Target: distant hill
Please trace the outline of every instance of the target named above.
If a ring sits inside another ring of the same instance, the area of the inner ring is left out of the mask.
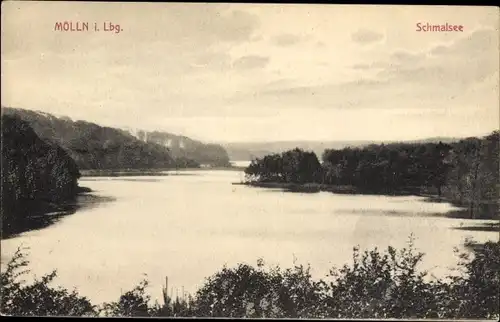
[[[212,166],[223,167],[230,165],[228,153],[226,151],[221,145],[204,143],[197,141],[185,136],[181,136],[165,132],[155,131],[150,132],[138,129],[127,128],[125,131],[144,142],[158,144],[168,148],[174,158],[185,158],[194,160],[200,164],[204,164]]]
[[[405,141],[403,142],[414,143],[438,143],[440,142],[449,144],[452,143],[457,142],[463,139],[464,138],[460,138],[440,137],[433,137],[435,138],[430,138],[418,140]]]
[[[107,127],[103,127],[93,123],[82,121],[73,121],[67,117],[57,117],[50,114],[28,110],[2,107],[2,114],[16,116],[28,123],[42,140],[60,145],[71,157],[76,163],[80,169],[136,169],[159,168],[169,168],[175,166],[175,161],[166,147],[158,144],[146,143],[119,129]]]
[[[100,126],[94,123],[83,121],[74,121],[67,117],[59,117],[43,112],[15,108],[2,107],[2,114],[16,115],[30,124],[37,134],[43,139],[55,142],[68,151],[71,156],[77,163],[80,169],[123,169],[183,167],[196,167],[202,164],[214,166],[226,166],[230,165],[227,151],[220,145],[203,143],[184,136],[180,136],[165,132],[154,131],[150,132],[129,128],[123,129]]]
[[[348,146],[359,146],[373,143],[369,141],[351,142],[336,142],[300,141],[276,141],[274,142],[239,142],[222,144],[227,150],[231,160],[251,160],[255,158],[259,158],[272,153],[279,153],[296,148],[297,147],[306,150],[315,152],[320,157],[325,149],[336,148],[342,148]]]
[[[263,142],[238,142],[224,143],[222,144],[226,150],[231,160],[251,160],[255,158],[261,158],[266,155],[274,153],[281,153],[298,147],[305,150],[315,152],[320,159],[325,149],[341,149],[347,147],[360,147],[372,144],[385,144],[396,143],[399,141],[388,141],[384,142],[380,141],[359,140],[359,141],[285,141]],[[403,141],[410,143],[429,143],[436,142],[451,143],[461,140],[457,138],[438,137],[432,138],[410,141]]]

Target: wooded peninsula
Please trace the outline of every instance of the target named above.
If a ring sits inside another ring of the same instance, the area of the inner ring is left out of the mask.
[[[399,195],[403,194],[431,196],[467,209],[467,217],[475,219],[499,219],[498,205],[499,171],[499,132],[496,131],[482,138],[471,137],[452,143],[406,143],[374,144],[362,147],[325,150],[320,161],[315,153],[296,148],[282,153],[271,154],[254,160],[245,170],[246,184],[255,186],[277,188],[303,192],[328,191],[339,193],[357,193]]]

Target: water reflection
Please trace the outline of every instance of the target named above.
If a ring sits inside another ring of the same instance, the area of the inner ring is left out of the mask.
[[[453,228],[459,230],[472,231],[495,232],[500,232],[500,222],[495,222],[497,223],[481,223],[477,224],[465,225],[461,224],[460,227],[455,227]]]
[[[151,182],[155,182],[162,181],[161,177],[170,176],[196,176],[200,175],[196,173],[178,172],[180,173],[174,172],[166,172],[164,173],[150,173],[152,174],[145,173],[123,174],[119,174],[111,175],[107,174],[103,176],[85,176],[80,179],[80,182],[91,181],[113,180],[116,181],[134,181]],[[152,177],[159,177],[157,178],[150,178]]]
[[[87,178],[80,181],[100,181],[104,180],[115,181],[127,181],[146,182],[161,182],[161,180],[156,178],[146,178],[148,177],[142,178],[131,178],[121,177],[113,178],[109,177],[109,178],[98,177],[96,178]]]
[[[31,213],[24,221],[22,221],[8,233],[2,231],[2,239],[9,239],[17,237],[21,234],[29,231],[40,230],[57,223],[64,217],[74,214],[79,210],[97,207],[105,203],[116,200],[115,198],[108,196],[102,196],[86,192],[87,193],[80,193],[75,199],[64,204],[47,206],[35,213]]]
[[[188,292],[194,292],[201,283],[225,264],[232,266],[242,262],[254,263],[258,258],[289,268],[295,255],[302,264],[312,264],[314,277],[321,277],[334,265],[343,265],[352,261],[352,247],[360,245],[361,249],[385,248],[389,245],[398,248],[404,247],[410,233],[416,237],[416,247],[426,254],[421,269],[431,269],[436,276],[449,273],[447,267],[458,263],[452,249],[463,244],[464,238],[470,237],[478,242],[498,239],[498,232],[470,230],[469,226],[480,226],[481,221],[447,218],[456,209],[447,203],[424,202],[422,197],[397,197],[337,194],[326,192],[311,194],[299,194],[231,184],[238,181],[241,174],[235,171],[218,171],[202,170],[189,172],[197,175],[179,175],[118,178],[112,180],[102,177],[93,180],[81,179],[81,184],[92,189],[91,193],[79,197],[77,213],[42,231],[31,231],[9,240],[2,240],[2,257],[8,259],[21,244],[30,247],[29,259],[33,264],[32,273],[39,276],[57,268],[59,274],[56,283],[71,289],[75,287],[94,302],[115,301],[124,290],[132,289],[145,273],[152,284],[147,290],[153,301],[162,298],[162,284],[167,274],[174,288],[184,286]]]

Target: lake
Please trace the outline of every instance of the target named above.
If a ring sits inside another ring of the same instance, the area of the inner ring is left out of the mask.
[[[467,231],[454,228],[494,221],[471,221],[443,217],[444,213],[456,209],[446,203],[430,203],[419,197],[405,197],[338,195],[324,192],[311,194],[287,192],[230,184],[244,179],[241,171],[184,171],[178,175],[137,177],[83,177],[79,185],[91,188],[96,195],[115,199],[84,208],[45,229],[25,233],[18,237],[1,241],[3,264],[20,245],[29,247],[30,270],[38,276],[56,269],[59,273],[55,283],[70,288],[76,287],[81,294],[87,296],[95,303],[117,300],[120,294],[133,288],[146,274],[150,284],[149,291],[153,298],[161,299],[162,286],[167,275],[174,295],[182,290],[193,292],[209,276],[226,264],[230,266],[243,262],[255,265],[260,257],[268,264],[279,264],[283,267],[291,267],[294,263],[311,264],[315,277],[321,277],[328,273],[330,267],[351,262],[353,246],[359,245],[362,249],[375,247],[384,248],[388,246],[403,247],[413,232],[417,249],[426,253],[422,267],[439,277],[458,262],[452,248],[462,245],[465,238],[471,237],[476,241],[498,240],[498,232]]]

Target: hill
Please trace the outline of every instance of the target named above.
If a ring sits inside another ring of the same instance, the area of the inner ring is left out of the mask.
[[[83,121],[73,121],[67,117],[57,117],[50,114],[28,110],[2,107],[2,115],[16,116],[27,123],[42,140],[60,145],[76,163],[79,169],[136,169],[159,168],[169,168],[175,166],[175,161],[166,147],[158,144],[146,143],[119,129],[100,126],[94,123]]]
[[[295,148],[299,148],[307,151],[311,151],[320,157],[321,157],[326,149],[342,149],[348,147],[363,147],[371,144],[394,143],[400,143],[396,141],[390,142],[371,141],[367,140],[351,141],[342,141],[285,141],[263,142],[236,142],[224,143],[222,144],[226,150],[231,160],[251,160],[257,158],[262,158],[267,155],[275,153],[280,153],[291,150]],[[450,143],[458,141],[460,140],[455,138],[436,137],[421,140],[403,141],[406,143],[437,143],[441,141],[443,143]]]
[[[1,196],[2,204],[1,210],[2,238],[32,228],[46,225],[51,217],[36,216],[53,207],[74,199],[79,190],[77,181],[80,176],[79,170],[73,159],[69,157],[68,153],[56,144],[41,140],[27,122],[22,121],[19,117],[11,115],[4,115],[1,120],[2,126],[2,192]]]
[[[158,144],[168,148],[174,158],[185,158],[194,160],[199,163],[217,167],[225,167],[230,165],[228,153],[226,151],[221,145],[204,143],[197,141],[185,136],[181,136],[165,132],[156,131],[148,132],[143,130],[127,128],[125,131],[144,142]]]

